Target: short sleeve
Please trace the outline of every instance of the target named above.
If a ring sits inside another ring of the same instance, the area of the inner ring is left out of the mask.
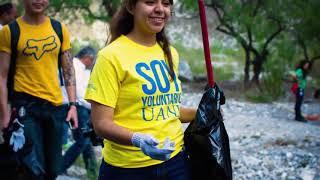
[[[62,47],[61,49],[63,53],[65,51],[71,49],[70,35],[68,30],[66,26],[63,24],[62,25],[62,29],[63,39]]]
[[[6,25],[6,27],[5,25],[1,31],[0,29],[0,51],[5,52],[9,54],[11,54],[11,39],[10,30],[8,25]]]
[[[302,69],[297,69],[295,73],[297,77],[299,80],[302,79],[303,79],[303,74]]]
[[[86,100],[90,100],[115,108],[119,94],[120,84],[119,76],[120,72],[119,72],[121,68],[117,64],[112,57],[108,56],[108,58],[104,56],[105,55],[100,52],[99,52],[96,63],[91,74],[89,82],[87,88],[85,98]]]

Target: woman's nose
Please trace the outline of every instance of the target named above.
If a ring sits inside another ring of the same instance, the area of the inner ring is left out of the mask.
[[[155,4],[155,11],[159,13],[163,12],[164,11],[164,7],[161,0],[159,1]]]

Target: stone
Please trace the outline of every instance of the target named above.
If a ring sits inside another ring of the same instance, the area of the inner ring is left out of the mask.
[[[193,74],[189,65],[185,60],[180,60],[179,63],[179,78],[182,82],[189,81],[193,81]]]

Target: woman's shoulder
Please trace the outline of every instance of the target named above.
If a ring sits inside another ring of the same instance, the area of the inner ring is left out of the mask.
[[[170,46],[171,53],[175,55],[176,53],[178,56],[178,53],[175,47],[171,45]]]
[[[106,46],[101,49],[98,54],[104,56],[104,57],[108,57],[115,56],[120,53],[121,55],[121,50],[123,53],[123,47],[126,45],[122,42],[121,38],[118,38]]]

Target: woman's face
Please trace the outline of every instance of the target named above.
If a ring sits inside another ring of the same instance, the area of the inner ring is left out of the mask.
[[[304,64],[303,68],[304,70],[308,70],[310,65],[310,63],[305,63],[307,64]]]
[[[170,0],[137,0],[137,4],[133,8],[131,12],[134,17],[134,29],[139,31],[143,33],[144,34],[155,34],[159,32],[163,29],[171,15],[171,5],[169,1]]]

